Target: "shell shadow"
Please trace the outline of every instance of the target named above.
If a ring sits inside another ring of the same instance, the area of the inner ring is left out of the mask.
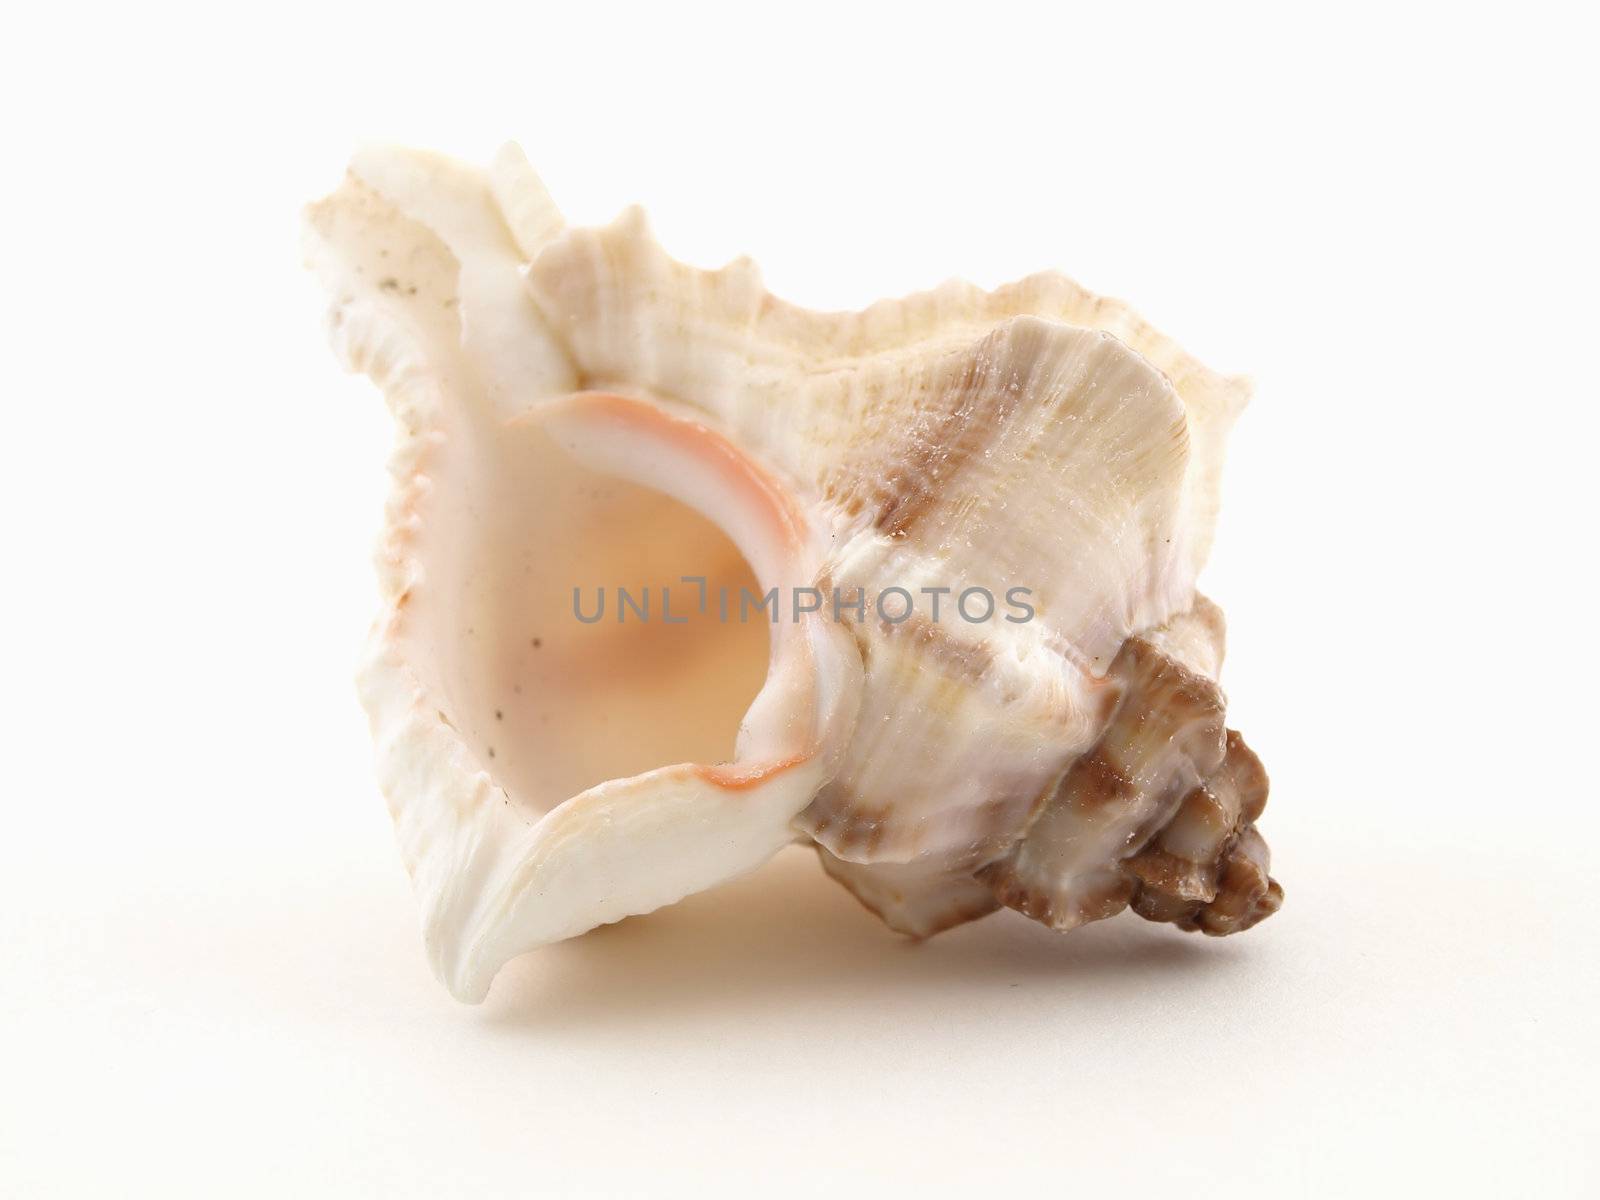
[[[917,944],[890,931],[822,873],[811,851],[793,847],[750,876],[642,918],[635,918],[524,956],[503,968],[480,1015],[486,1026],[534,1031],[697,1023],[710,1014],[733,1012],[764,1019],[790,1014],[813,1021],[822,1008],[869,1005],[892,1008],[936,993],[947,1003],[981,1003],[1019,988],[1031,995],[1046,990],[1052,1003],[1083,1003],[1094,1008],[1146,996],[1178,976],[1228,975],[1245,950],[1125,916],[1062,935],[1005,911]]]

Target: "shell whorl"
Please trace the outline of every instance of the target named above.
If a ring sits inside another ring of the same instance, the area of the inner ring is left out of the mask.
[[[1060,931],[1107,918],[1129,908],[1147,919],[1217,936],[1246,930],[1279,909],[1283,889],[1269,876],[1270,854],[1255,824],[1269,795],[1266,771],[1239,734],[1225,726],[1226,701],[1214,678],[1221,665],[1224,626],[1219,608],[1199,595],[1194,608],[1155,632],[1127,640],[1106,673],[1108,705],[1100,735],[1031,806],[1015,826],[993,828],[990,842],[1006,845],[999,855],[978,848],[962,862],[940,864],[850,862],[818,846],[825,869],[893,928],[920,938],[1007,906]]]
[[[1158,639],[1130,638],[1110,668],[1123,693],[1099,741],[1067,771],[1012,852],[981,869],[977,876],[990,886],[998,902],[1060,930],[1132,909],[1143,917],[1218,936],[1247,929],[1278,909],[1283,891],[1269,875],[1269,851],[1255,826],[1268,798],[1268,779],[1260,762],[1238,733],[1225,727],[1225,699],[1215,681]],[[1215,629],[1215,660],[1220,662],[1221,616],[1215,606],[1200,598],[1197,623]]]

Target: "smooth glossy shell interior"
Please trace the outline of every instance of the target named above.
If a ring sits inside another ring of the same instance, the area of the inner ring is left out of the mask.
[[[699,606],[701,588],[682,577],[704,577],[710,592],[757,588],[750,567],[727,534],[701,513],[662,492],[580,465],[558,446],[544,423],[534,420],[474,429],[464,417],[434,466],[437,512],[422,539],[419,554],[430,585],[420,591],[409,656],[441,698],[441,712],[478,754],[483,767],[520,810],[536,817],[591,786],[675,762],[716,763],[733,760],[741,721],[767,675],[770,633],[761,622],[721,622]]]

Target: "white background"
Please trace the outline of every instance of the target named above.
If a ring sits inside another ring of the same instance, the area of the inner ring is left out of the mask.
[[[1576,9],[1079,7],[612,9],[574,4],[473,17],[440,2],[425,8],[41,6],[9,15],[0,61],[6,129],[0,714],[0,1192],[9,1195],[400,1195],[628,1193],[1041,1194],[1594,1195],[1597,1055],[1594,570],[1597,280],[1594,29]],[[352,147],[389,138],[485,159],[504,137],[518,138],[571,219],[589,224],[641,200],[670,251],[705,266],[750,252],[778,294],[814,306],[854,306],[960,275],[990,286],[1047,266],[1126,299],[1215,368],[1253,373],[1259,390],[1232,443],[1220,536],[1203,586],[1230,614],[1229,713],[1274,774],[1265,830],[1288,901],[1278,917],[1238,940],[1204,942],[1125,917],[1062,939],[1007,913],[912,948],[876,925],[799,850],[726,889],[518,961],[480,1009],[457,1006],[428,975],[349,678],[376,597],[370,570],[391,431],[376,393],[337,372],[320,333],[322,298],[299,270],[297,206],[333,188]]]

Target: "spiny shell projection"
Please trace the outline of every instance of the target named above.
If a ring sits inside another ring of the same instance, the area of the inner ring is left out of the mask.
[[[500,965],[528,949],[662,906],[750,870],[796,838],[814,842],[825,870],[893,928],[921,937],[1008,906],[1063,931],[1123,910],[1216,935],[1246,929],[1281,903],[1256,826],[1268,789],[1259,761],[1224,721],[1221,612],[1194,589],[1212,537],[1224,441],[1248,388],[1203,367],[1128,310],[1048,273],[988,293],[960,282],[849,314],[808,312],[767,294],[749,261],[703,272],[668,258],[634,209],[605,229],[569,228],[517,149],[508,146],[484,172],[426,153],[385,149],[359,155],[340,189],[307,211],[307,255],[332,296],[330,326],[337,353],[383,389],[401,431],[379,564],[385,605],[359,677],[385,793],[422,907],[430,963],[456,997],[481,1000]]]

